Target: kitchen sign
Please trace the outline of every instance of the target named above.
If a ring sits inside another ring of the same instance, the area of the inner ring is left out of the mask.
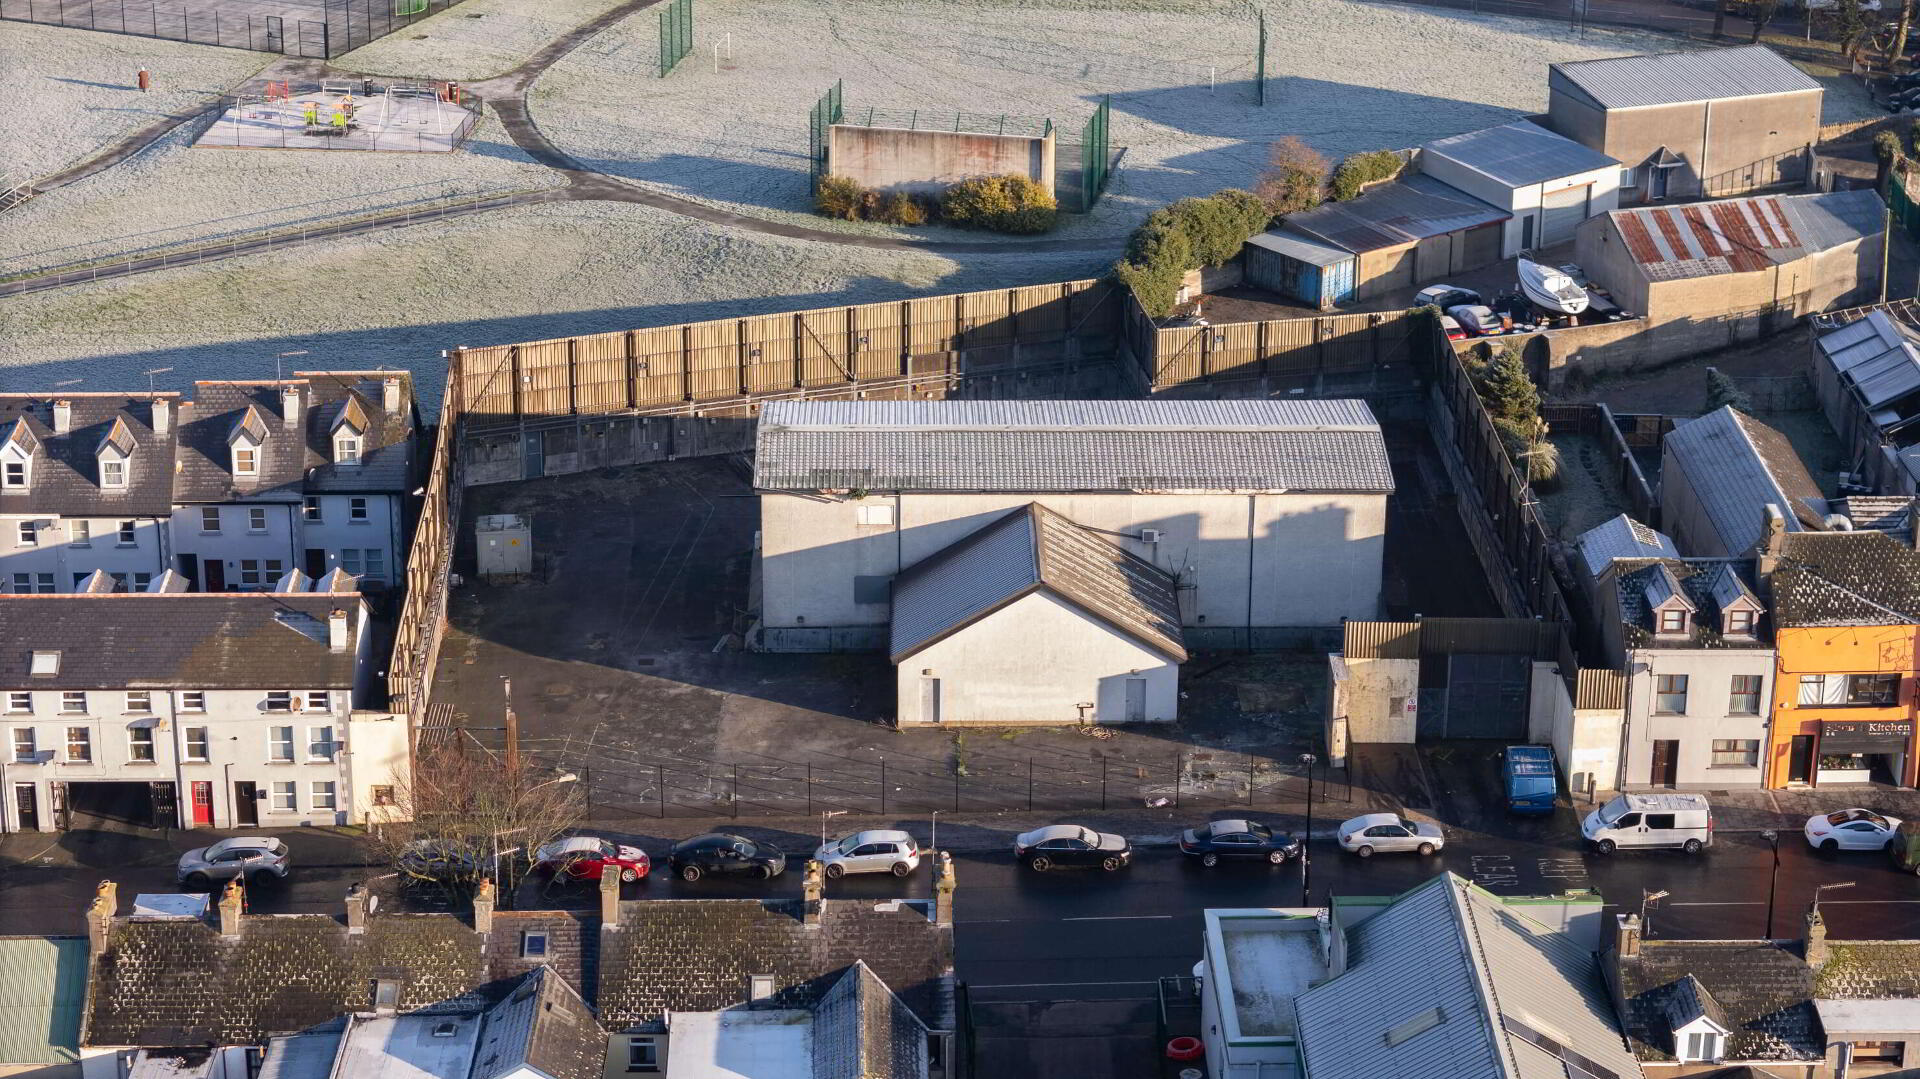
[[[1915,728],[1914,721],[1910,719],[1879,721],[1828,721],[1822,723],[1820,729],[1819,752],[1825,754],[1878,753],[1905,753],[1912,744]]]

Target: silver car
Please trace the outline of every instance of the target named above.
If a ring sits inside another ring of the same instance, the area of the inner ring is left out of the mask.
[[[291,866],[287,847],[278,839],[267,837],[233,837],[184,853],[177,864],[176,881],[192,889],[204,889],[216,882],[243,876],[248,883],[284,879]]]
[[[891,872],[895,876],[904,877],[912,873],[919,865],[921,854],[913,837],[902,830],[869,830],[855,833],[822,845],[814,854],[814,859],[822,863],[825,875],[830,879],[836,879],[846,874]]]
[[[1429,822],[1416,822],[1392,813],[1376,813],[1363,815],[1346,821],[1339,826],[1337,833],[1340,847],[1364,858],[1378,852],[1413,852],[1427,856],[1445,847],[1444,835],[1439,826]]]

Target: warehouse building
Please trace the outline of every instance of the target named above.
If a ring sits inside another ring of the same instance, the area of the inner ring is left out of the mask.
[[[1511,215],[1502,228],[1501,257],[1513,257],[1532,249],[1570,241],[1577,226],[1588,218],[1617,208],[1621,167],[1619,161],[1523,119],[1516,122],[1426,143],[1418,160],[1421,171]]]
[[[1282,226],[1250,240],[1245,271],[1249,283],[1322,308],[1349,301],[1363,301],[1424,281],[1489,265],[1502,258],[1503,225],[1512,214],[1432,177],[1416,174],[1382,184],[1349,201],[1327,203],[1307,212],[1289,215]]]
[[[1920,331],[1887,309],[1875,309],[1860,317],[1842,321],[1816,338],[1817,353],[1812,365],[1812,384],[1825,416],[1847,446],[1848,462],[1844,469],[1859,484],[1894,496],[1920,495]]]

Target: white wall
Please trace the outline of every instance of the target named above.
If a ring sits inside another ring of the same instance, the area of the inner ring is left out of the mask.
[[[1677,784],[1683,786],[1761,786],[1768,739],[1768,715],[1772,700],[1775,660],[1774,649],[1648,649],[1631,651],[1628,656],[1628,694],[1625,783],[1629,789],[1650,783],[1654,740],[1678,740]],[[1752,767],[1711,767],[1712,742],[1717,739],[1759,741],[1759,763]],[[1657,675],[1687,675],[1686,713],[1681,715],[1655,715]],[[1731,678],[1736,675],[1760,676],[1759,715],[1730,714]]]
[[[1129,550],[1176,574],[1182,586],[1183,623],[1192,626],[1333,626],[1344,618],[1369,619],[1378,615],[1386,495],[1072,494],[879,494],[859,500],[775,493],[762,495],[763,623],[769,627],[886,625],[890,618],[889,605],[854,602],[855,576],[890,577],[1015,508],[1037,501],[1084,526],[1133,537],[1145,529],[1160,529],[1163,538],[1155,545],[1115,536]],[[860,506],[894,506],[893,525],[858,525]]]
[[[223,504],[213,508],[219,509],[221,526],[217,533],[202,530],[204,505],[176,507],[171,522],[172,549],[175,556],[194,555],[199,561],[192,590],[207,591],[207,561],[216,559],[224,563],[226,590],[270,590],[274,579],[292,569],[302,567],[296,537],[300,504],[278,503]],[[263,584],[258,587],[242,584],[243,560],[258,562]],[[264,509],[265,529],[256,530],[250,528],[250,509]],[[277,562],[280,570],[275,574],[264,564],[269,561]]]
[[[1420,171],[1515,215],[1503,224],[1502,257],[1513,257],[1522,253],[1526,218],[1533,217],[1534,246],[1539,246],[1544,225],[1540,210],[1545,196],[1574,187],[1592,185],[1586,216],[1592,218],[1618,208],[1620,166],[1610,166],[1539,183],[1516,187],[1433,153],[1422,153],[1420,157]]]
[[[405,788],[410,780],[410,760],[407,716],[387,713],[358,712],[348,720],[348,751],[344,755],[351,797],[348,812],[349,824],[388,823],[404,819],[398,807],[377,805],[372,788],[378,786]]]
[[[1569,796],[1576,796],[1587,790],[1590,779],[1596,790],[1612,790],[1617,782],[1620,740],[1624,718],[1620,710],[1575,709],[1563,691],[1555,706],[1550,741],[1565,779]]]
[[[898,717],[902,725],[934,721],[922,709],[922,678],[938,678],[940,723],[1055,724],[1078,722],[1083,714],[1077,705],[1089,701],[1097,705],[1090,719],[1115,723],[1125,720],[1125,683],[1129,677],[1146,679],[1146,719],[1172,722],[1178,713],[1177,664],[1049,593],[1035,592],[908,657],[897,665]]]
[[[1418,659],[1355,659],[1334,655],[1345,677],[1334,681],[1331,706],[1335,717],[1346,717],[1346,739],[1351,743],[1388,743],[1411,744],[1416,741],[1419,668]]]
[[[326,550],[326,571],[343,568],[359,577],[370,573],[364,552],[370,549],[380,551],[381,582],[390,586],[398,581],[401,525],[397,496],[374,494],[326,494],[317,496],[319,520],[308,519],[303,509],[295,542],[297,557],[291,568],[307,569],[305,553],[309,548]],[[353,499],[364,499],[366,512],[365,521],[354,521],[352,514]],[[359,553],[358,560],[342,560],[342,549],[351,549]]]
[[[75,579],[99,570],[127,575],[129,589],[135,586],[135,573],[156,577],[170,566],[166,551],[167,531],[164,518],[61,517],[45,514],[0,515],[0,590],[26,591],[16,586],[14,574],[33,573],[36,592],[40,574],[52,574],[55,592],[75,592]],[[20,522],[35,521],[37,545],[20,544]],[[125,545],[119,542],[119,529],[126,520],[134,524],[134,543]],[[85,545],[74,543],[82,535],[81,522],[85,523]]]

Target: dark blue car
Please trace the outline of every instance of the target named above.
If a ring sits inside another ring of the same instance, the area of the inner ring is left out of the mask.
[[[1536,745],[1508,746],[1504,751],[1503,768],[1504,783],[1510,812],[1520,814],[1549,814],[1553,811],[1557,788],[1555,765],[1551,747]]]

